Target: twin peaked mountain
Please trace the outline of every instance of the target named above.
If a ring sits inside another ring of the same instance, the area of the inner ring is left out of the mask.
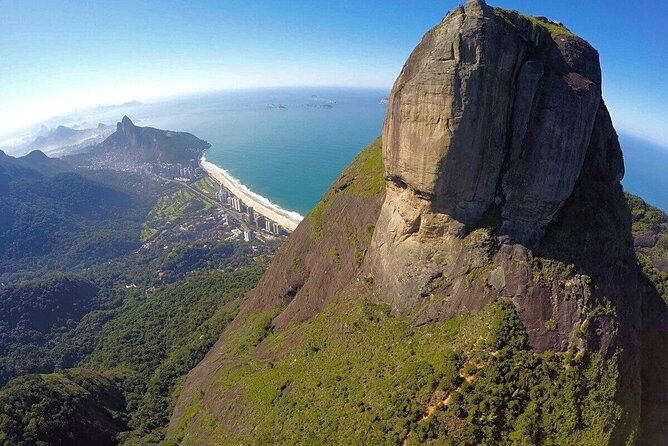
[[[638,269],[631,234],[631,215],[620,184],[624,171],[621,147],[601,95],[601,75],[597,51],[558,23],[488,6],[481,0],[475,0],[452,10],[438,26],[428,32],[409,58],[393,88],[381,139],[362,152],[289,239],[239,314],[204,360],[191,372],[176,405],[168,433],[168,441],[205,444],[212,441],[266,444],[521,444],[566,445],[660,444],[665,441],[667,381],[651,369],[665,366],[667,311],[651,281]]]
[[[87,152],[69,156],[65,158],[73,164],[85,166],[106,167],[114,169],[121,167],[134,167],[140,164],[164,163],[168,164],[185,163],[199,158],[202,152],[210,147],[209,143],[196,137],[190,133],[156,129],[156,128],[137,126],[126,115],[117,123],[116,131],[100,143],[92,146]]]

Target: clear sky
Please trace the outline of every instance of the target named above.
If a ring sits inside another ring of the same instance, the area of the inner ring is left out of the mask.
[[[409,54],[425,32],[440,21],[447,11],[462,1],[448,0],[304,0],[114,1],[0,0],[0,133],[84,106],[125,102],[196,91],[265,86],[320,85],[390,87]],[[668,146],[668,7],[663,0],[495,0],[491,4],[559,20],[594,45],[600,52],[604,76],[604,94],[619,130]]]

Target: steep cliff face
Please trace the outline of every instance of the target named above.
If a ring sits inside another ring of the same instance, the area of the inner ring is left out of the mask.
[[[187,380],[170,425],[170,442],[204,443],[221,438],[236,442],[284,444],[338,442],[348,444],[542,444],[605,445],[632,444],[639,430],[648,439],[661,438],[658,429],[640,425],[642,377],[647,376],[645,359],[664,348],[643,322],[645,277],[637,266],[631,230],[632,218],[620,184],[624,169],[621,147],[601,95],[601,75],[596,50],[559,24],[490,7],[480,0],[453,9],[439,25],[429,31],[410,57],[393,88],[381,140],[364,150],[287,242],[233,324]],[[654,423],[659,426],[662,398],[657,398]],[[651,338],[655,344],[648,351],[640,341]],[[662,325],[662,316],[649,324]],[[664,389],[661,379],[653,388]]]
[[[174,163],[178,162],[185,163],[198,157],[202,151],[210,147],[210,144],[188,133],[157,129],[149,127],[138,127],[125,115],[121,122],[117,123],[117,132],[100,145],[104,148],[112,146],[112,150],[116,149],[139,162],[156,162]]]
[[[536,243],[555,213],[570,195],[582,167],[601,99],[601,76],[597,53],[588,43],[555,24],[492,8],[479,1],[472,1],[448,13],[443,22],[429,32],[407,61],[391,93],[388,114],[383,132],[385,164],[388,176],[401,188],[406,186],[419,197],[428,199],[431,210],[448,214],[454,219],[470,227],[476,224],[495,201],[503,203],[503,232],[521,243]]]
[[[609,114],[601,98],[601,77],[597,52],[586,42],[556,23],[488,7],[483,1],[472,1],[450,12],[443,22],[428,33],[412,54],[393,88],[383,134],[383,155],[388,181],[387,193],[368,254],[368,272],[375,278],[377,296],[399,314],[419,308],[418,324],[442,320],[484,308],[497,295],[514,301],[536,351],[599,351],[607,358],[615,357],[623,373],[618,384],[630,395],[636,395],[625,409],[639,412],[639,291],[630,227],[630,215],[619,184],[624,172],[621,150]],[[432,303],[434,295],[446,297]],[[591,329],[595,336],[582,336]]]

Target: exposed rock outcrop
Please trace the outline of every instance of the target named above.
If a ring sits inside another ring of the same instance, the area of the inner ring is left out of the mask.
[[[473,1],[450,12],[443,22],[429,32],[410,57],[393,88],[383,134],[385,164],[388,177],[400,188],[407,187],[417,198],[428,199],[432,211],[447,214],[467,227],[474,227],[494,202],[502,204],[503,232],[520,243],[535,245],[552,218],[571,194],[583,164],[601,101],[601,77],[597,53],[588,43],[564,29],[554,39],[544,22],[486,6],[483,2]],[[607,115],[602,111],[601,122]]]
[[[392,305],[397,312],[409,309],[434,292],[434,279],[460,276],[480,266],[467,257],[481,258],[475,250],[465,255],[464,236],[477,227],[492,226],[506,243],[518,243],[528,248],[537,248],[549,223],[571,195],[588,155],[590,168],[584,173],[593,179],[617,183],[623,175],[623,163],[617,137],[601,96],[601,76],[597,52],[586,42],[555,23],[489,7],[483,1],[472,1],[451,11],[444,20],[424,37],[405,65],[393,89],[383,132],[383,155],[389,185],[370,253],[371,272],[381,285],[380,294],[392,289]],[[477,309],[468,297],[460,309]]]

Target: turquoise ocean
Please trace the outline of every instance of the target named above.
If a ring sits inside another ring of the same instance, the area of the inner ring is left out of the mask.
[[[246,187],[285,209],[306,215],[329,186],[360,150],[380,135],[386,110],[383,100],[388,94],[387,90],[339,88],[285,88],[233,91],[184,96],[146,104],[133,104],[122,107],[100,108],[69,117],[65,125],[79,124],[115,123],[126,113],[137,125],[189,132],[213,144],[206,154],[206,159],[224,169]],[[623,182],[625,189],[641,196],[654,205],[668,212],[668,149],[621,133],[620,138],[625,153],[626,175]]]

